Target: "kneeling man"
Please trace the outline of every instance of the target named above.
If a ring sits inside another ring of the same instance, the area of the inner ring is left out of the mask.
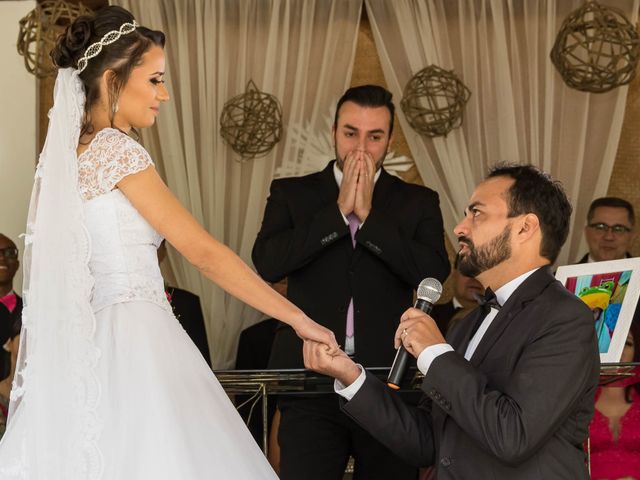
[[[587,437],[599,372],[599,357],[590,309],[555,280],[550,268],[567,237],[572,207],[560,185],[532,166],[503,166],[495,168],[474,191],[463,220],[454,228],[459,241],[459,269],[462,274],[477,278],[487,290],[483,304],[454,326],[444,340],[432,318],[417,309],[406,310],[395,336],[396,347],[401,343],[418,361],[418,367],[425,375],[422,388],[426,394],[418,408],[405,405],[396,394],[345,355],[329,356],[323,345],[306,341],[304,349],[306,367],[336,377],[336,391],[344,398],[343,411],[400,456],[417,465],[435,465],[438,479],[589,479],[582,445]]]

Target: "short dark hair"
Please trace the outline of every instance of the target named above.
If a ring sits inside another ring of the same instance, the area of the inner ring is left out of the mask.
[[[627,210],[628,218],[631,224],[631,225],[635,225],[635,216],[634,209],[630,202],[621,198],[617,197],[602,197],[594,200],[591,204],[588,211],[587,218],[587,222],[591,224],[596,208],[601,207],[623,208],[623,209]]]
[[[352,87],[347,90],[338,101],[335,114],[333,127],[337,129],[339,111],[342,105],[348,101],[352,102],[359,106],[372,108],[385,107],[389,110],[390,116],[389,136],[393,133],[395,107],[392,101],[392,93],[380,86],[376,85],[359,85],[361,86]]]
[[[553,180],[549,175],[532,165],[499,164],[491,169],[486,178],[490,178],[503,176],[511,178],[515,181],[508,191],[508,216],[513,217],[523,214],[531,213],[536,215],[540,223],[542,238],[540,249],[540,255],[554,263],[560,251],[568,236],[572,207],[561,184],[557,181]]]

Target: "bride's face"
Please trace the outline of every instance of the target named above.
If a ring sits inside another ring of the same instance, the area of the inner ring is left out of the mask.
[[[158,46],[153,46],[143,55],[141,64],[133,68],[127,82],[120,93],[118,101],[118,110],[114,116],[114,125],[127,132],[130,128],[144,128],[153,125],[156,117],[159,113],[160,104],[169,100],[169,94],[164,84],[165,58],[163,49]]]

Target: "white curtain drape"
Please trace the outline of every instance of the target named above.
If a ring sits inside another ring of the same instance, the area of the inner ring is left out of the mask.
[[[172,190],[209,232],[232,248],[247,262],[260,225],[269,185],[277,168],[295,174],[306,145],[302,134],[292,135],[288,125],[300,126],[297,130],[324,132],[328,135],[326,121],[331,109],[350,82],[362,4],[360,0],[113,0],[110,2],[129,9],[142,25],[164,31],[167,36],[167,55],[166,80],[172,100],[162,108],[156,127],[142,132],[142,140]],[[225,102],[242,92],[251,78],[262,92],[273,94],[282,102],[284,137],[268,155],[245,163],[223,141],[219,133],[219,119]],[[169,259],[179,284],[200,296],[205,314],[214,368],[228,368],[233,366],[238,337],[241,330],[259,319],[260,315],[211,284],[174,251],[169,250]]]
[[[454,72],[470,88],[472,95],[464,111],[464,124],[445,137],[430,139],[420,136],[409,125],[403,113],[399,110],[399,119],[418,169],[425,184],[439,191],[446,230],[455,245],[452,229],[460,218],[476,183],[482,179],[488,167],[500,161],[535,164],[562,182],[574,206],[570,236],[556,264],[574,263],[586,250],[583,238],[583,228],[589,203],[592,199],[606,194],[619,141],[628,87],[622,87],[604,94],[589,94],[571,89],[565,85],[549,59],[549,55],[562,22],[570,12],[584,4],[581,0],[365,0],[366,6],[386,81],[398,102],[405,86],[412,76],[427,65],[434,64]],[[603,0],[599,3],[620,8],[632,23],[637,23],[639,0]]]

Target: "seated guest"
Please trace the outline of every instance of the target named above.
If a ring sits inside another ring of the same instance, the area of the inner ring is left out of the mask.
[[[590,438],[591,454],[590,459],[592,480],[599,480],[640,479],[640,385],[637,377],[630,380],[635,383],[624,386],[601,387],[596,394],[595,413],[590,426]],[[640,324],[636,320],[632,324],[629,334],[621,359],[622,362],[640,362],[640,348],[637,348],[637,341],[640,337]]]
[[[4,338],[4,336],[10,332],[11,324],[6,320],[13,311],[21,312],[23,303],[21,298],[13,289],[13,280],[19,267],[18,250],[15,243],[6,236],[0,233],[0,338]],[[10,361],[8,354],[0,350],[0,375],[3,379],[9,373]]]
[[[165,293],[176,317],[191,339],[200,351],[207,362],[211,366],[210,354],[203,315],[199,298],[198,296],[190,292],[176,287],[165,285]],[[160,263],[165,259],[167,254],[165,241],[163,240],[158,250],[158,259]]]
[[[456,256],[452,273],[453,290],[454,295],[450,301],[442,304],[438,304],[434,306],[432,316],[443,335],[452,327],[455,322],[465,316],[478,306],[476,295],[484,295],[484,289],[477,279],[462,274],[458,269],[458,256]]]
[[[578,263],[583,263],[616,260],[631,257],[630,251],[637,234],[635,230],[635,218],[633,206],[626,200],[615,197],[604,197],[594,200],[591,204],[587,216],[587,223],[584,230],[589,249],[588,253],[583,256]]]
[[[20,334],[22,325],[21,316],[21,311],[15,310],[10,314],[10,318],[5,320],[11,321],[11,329],[8,335],[0,339],[3,345],[3,350],[9,354],[10,360],[10,369],[9,373],[4,379],[0,381],[0,439],[6,430],[6,423],[8,415],[9,400],[13,380],[15,373],[20,340]],[[3,312],[0,316],[5,315]]]

